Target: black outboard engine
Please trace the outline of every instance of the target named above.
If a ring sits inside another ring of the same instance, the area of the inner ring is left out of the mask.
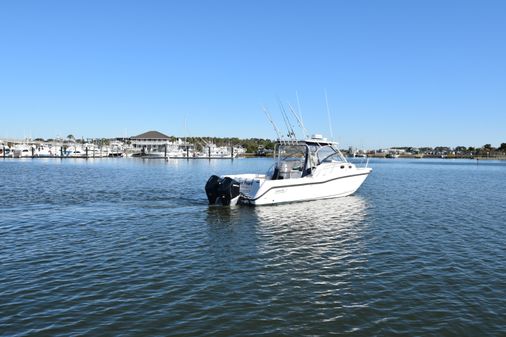
[[[223,205],[226,206],[230,205],[232,200],[236,199],[240,194],[240,184],[236,181],[229,177],[221,178],[213,174],[208,180],[205,187],[206,192],[210,206],[219,202]]]
[[[220,198],[222,205],[230,205],[232,200],[240,195],[240,184],[236,181],[229,177],[225,177],[221,182],[218,189],[219,198]]]
[[[215,203],[218,197],[218,189],[220,184],[221,178],[215,175],[212,175],[208,180],[205,186],[205,189],[208,199],[210,205],[216,204]]]

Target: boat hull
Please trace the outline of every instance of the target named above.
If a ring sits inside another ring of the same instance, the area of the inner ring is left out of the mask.
[[[347,196],[353,194],[362,184],[371,172],[371,168],[360,168],[342,175],[331,177],[326,176],[322,177],[310,177],[297,179],[277,180],[271,180],[253,179],[249,177],[245,179],[240,176],[229,176],[241,183],[241,191],[243,193],[239,203],[253,205],[266,205],[324,199],[334,198]]]

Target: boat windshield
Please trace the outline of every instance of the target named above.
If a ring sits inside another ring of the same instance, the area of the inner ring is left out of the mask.
[[[302,177],[307,174],[305,171],[307,164],[306,160],[308,152],[308,146],[303,143],[298,143],[286,144],[280,143],[282,144],[276,144],[276,162],[272,169],[270,169],[266,175],[267,176],[274,180],[279,179],[290,179]]]
[[[265,175],[273,180],[280,179],[291,179],[304,177],[310,175],[317,166],[323,163],[338,162],[346,162],[346,160],[340,151],[331,144],[323,145],[311,142],[300,142],[296,143],[280,143],[276,144],[276,162]]]
[[[307,146],[305,145],[279,145],[278,150],[278,158],[283,161],[286,160],[300,160],[305,158],[307,151]]]
[[[316,153],[318,160],[319,164],[323,163],[336,162],[341,162],[345,161],[345,160],[340,152],[328,144],[327,146],[320,147]]]

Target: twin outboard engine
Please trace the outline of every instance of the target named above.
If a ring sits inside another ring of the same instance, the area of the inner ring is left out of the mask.
[[[233,204],[234,206],[240,195],[240,184],[236,181],[229,177],[221,178],[213,174],[208,180],[205,187],[206,192],[210,205],[213,205],[217,203],[221,203],[222,205],[227,206]]]

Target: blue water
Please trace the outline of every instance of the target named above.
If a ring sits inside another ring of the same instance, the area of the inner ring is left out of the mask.
[[[235,208],[208,207],[203,187],[210,174],[266,171],[270,163],[268,159],[147,161],[121,158],[89,160],[0,160],[0,336],[273,336],[328,335],[369,336],[373,335],[504,336],[506,329],[506,162],[453,160],[375,160],[370,163],[374,171],[355,195],[339,199],[276,206]]]

